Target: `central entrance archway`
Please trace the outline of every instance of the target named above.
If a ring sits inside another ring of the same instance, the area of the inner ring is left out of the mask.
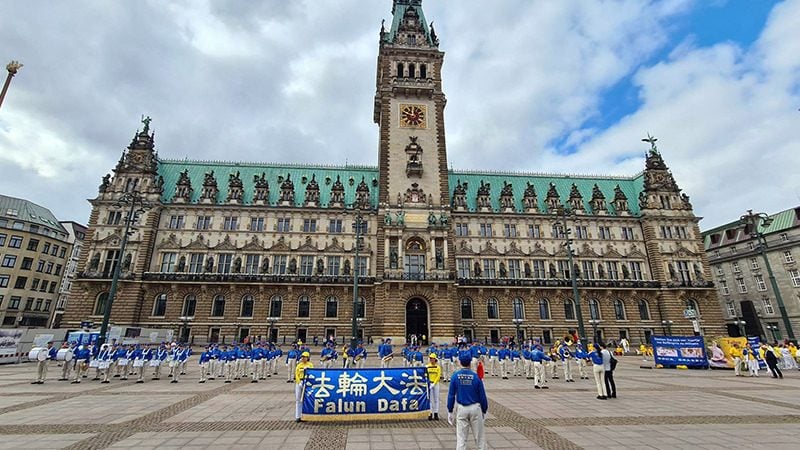
[[[406,305],[406,335],[405,335],[407,342],[411,335],[416,335],[418,344],[425,345],[430,337],[428,326],[428,307],[426,302],[420,298],[411,298]]]

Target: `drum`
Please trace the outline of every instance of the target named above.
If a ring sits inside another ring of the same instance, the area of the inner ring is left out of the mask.
[[[72,360],[74,356],[73,350],[66,348],[58,350],[56,359],[59,361],[64,361],[68,362]]]
[[[144,363],[144,360],[140,359],[137,359],[133,361],[133,367],[140,368],[138,367],[143,367]]]
[[[151,367],[157,367],[161,364],[161,360],[157,360],[158,359],[154,360],[150,360],[149,365]]]
[[[28,356],[29,361],[45,361],[48,356],[48,349],[43,347],[34,347],[29,351]]]
[[[90,361],[89,366],[91,368],[98,368],[99,366],[99,361],[95,359]]]
[[[129,360],[126,358],[121,358],[119,359],[118,360],[118,366],[124,367],[128,365]]]
[[[99,361],[98,368],[102,370],[108,369],[110,366],[110,361],[102,360],[104,361]]]

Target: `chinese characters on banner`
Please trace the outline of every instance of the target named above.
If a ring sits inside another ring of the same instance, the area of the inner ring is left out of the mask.
[[[708,362],[703,336],[652,336],[651,340],[654,351],[654,359],[656,364],[660,364],[666,367],[672,366],[683,365],[690,367],[708,367]]]
[[[388,369],[373,368],[357,369],[307,369],[306,374],[303,399],[303,411],[304,419],[313,420],[329,420],[337,418],[349,420],[384,418],[390,419],[403,418],[421,418],[427,416],[429,407],[427,370],[423,367]]]

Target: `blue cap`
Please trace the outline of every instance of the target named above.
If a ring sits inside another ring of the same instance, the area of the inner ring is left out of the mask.
[[[459,356],[459,360],[462,365],[464,365],[471,364],[472,360],[472,358],[470,354],[466,353],[461,353]]]

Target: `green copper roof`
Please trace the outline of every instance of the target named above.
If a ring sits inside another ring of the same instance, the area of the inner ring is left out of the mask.
[[[255,190],[254,177],[264,173],[269,184],[269,204],[276,205],[280,197],[281,182],[289,175],[294,184],[295,198],[295,206],[303,206],[307,183],[314,177],[319,185],[320,203],[323,207],[329,203],[332,186],[339,176],[345,190],[345,203],[354,204],[356,188],[363,178],[369,188],[371,204],[376,209],[378,201],[377,168],[373,167],[356,166],[340,167],[286,165],[276,164],[272,165],[244,163],[168,160],[159,160],[158,172],[164,179],[164,191],[161,198],[164,203],[171,203],[180,173],[187,169],[193,190],[191,202],[198,203],[206,173],[213,171],[218,190],[217,203],[222,205],[227,201],[229,176],[239,172],[243,187],[243,204],[251,204]]]
[[[773,220],[769,226],[765,227],[759,224],[758,231],[764,234],[769,234],[783,231],[800,225],[800,207],[797,207],[776,213],[768,216]],[[705,248],[707,249],[711,247],[711,235],[716,234],[720,234],[720,241],[715,246],[725,245],[743,239],[750,239],[749,235],[744,237],[743,233],[737,233],[737,237],[732,240],[728,240],[724,231],[731,229],[739,229],[743,227],[739,219],[703,232]]]
[[[477,207],[477,192],[482,182],[490,184],[490,195],[492,207],[495,211],[500,211],[500,194],[505,182],[512,185],[515,205],[517,211],[524,211],[522,204],[523,195],[529,181],[534,186],[540,211],[546,211],[545,202],[550,182],[554,183],[562,204],[566,204],[570,195],[572,184],[576,185],[583,198],[584,208],[587,213],[592,213],[590,206],[594,184],[597,184],[604,195],[608,211],[612,214],[616,213],[612,203],[615,194],[614,189],[618,184],[626,196],[631,214],[639,215],[638,195],[643,189],[643,174],[632,177],[614,177],[542,174],[487,173],[460,171],[450,171],[449,175],[450,195],[452,199],[453,192],[460,179],[462,184],[467,183],[466,190],[466,198],[469,211],[475,211]]]
[[[392,25],[390,29],[384,36],[384,42],[393,42],[395,38],[404,16],[409,9],[414,9],[418,15],[420,25],[425,35],[429,45],[435,45],[431,36],[424,14],[421,4],[421,0],[394,0]]]
[[[45,226],[60,232],[65,233],[67,232],[50,210],[27,200],[3,195],[0,194],[0,217],[8,219],[10,221],[14,220],[26,222],[41,226]]]

